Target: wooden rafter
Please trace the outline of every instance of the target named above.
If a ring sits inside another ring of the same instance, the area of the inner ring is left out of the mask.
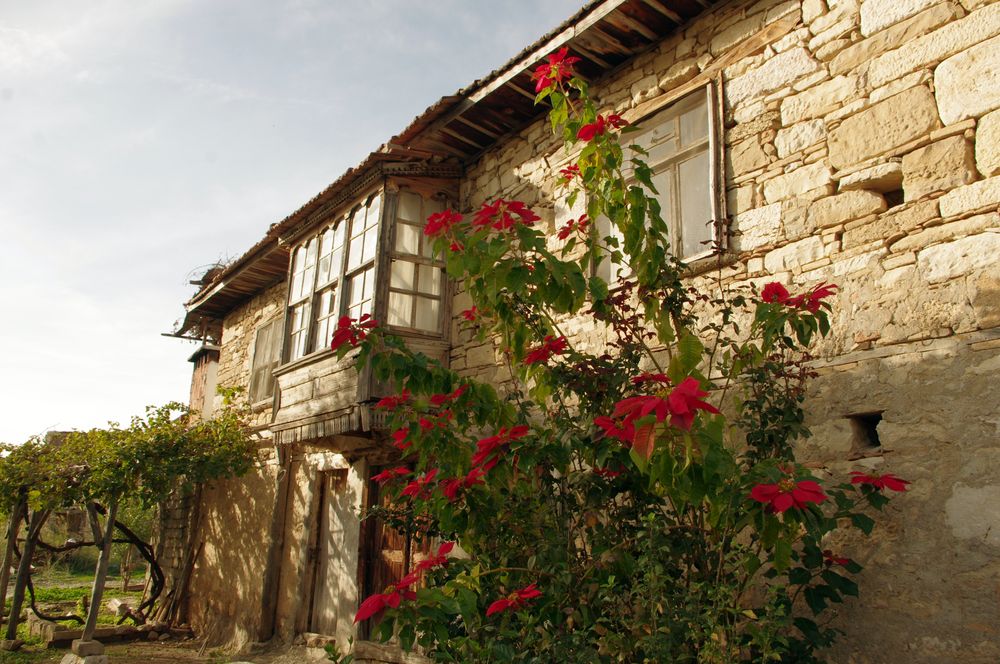
[[[461,115],[460,115],[454,119],[473,129],[494,139],[499,138],[501,134],[485,127],[468,119]]]
[[[658,0],[643,0],[644,3],[656,11],[678,24],[682,24],[684,21],[682,17],[676,12],[668,8]]]
[[[655,41],[659,38],[657,34],[635,19],[619,10],[620,11],[615,12],[615,18],[621,20],[634,30],[650,41]]]
[[[482,150],[484,146],[443,125],[440,129],[442,132],[447,134],[474,147],[478,150]]]

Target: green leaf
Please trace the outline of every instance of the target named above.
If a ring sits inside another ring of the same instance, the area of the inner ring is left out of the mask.
[[[870,535],[875,524],[874,520],[866,515],[859,513],[851,515],[851,520],[853,525],[861,530],[866,535]]]

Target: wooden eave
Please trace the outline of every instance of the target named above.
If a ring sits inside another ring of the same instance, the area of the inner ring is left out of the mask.
[[[465,166],[496,145],[544,115],[545,105],[535,105],[531,72],[551,53],[564,47],[581,60],[575,68],[583,78],[593,81],[606,76],[651,47],[708,8],[725,0],[595,0],[495,71],[454,94],[441,98],[417,117],[405,129],[286,218],[272,226],[264,238],[206,285],[187,303],[188,319],[221,317],[253,295],[285,278],[290,254],[286,242],[337,212],[337,208],[376,178],[389,172],[385,165],[392,163],[394,172],[410,170],[410,174],[443,177],[460,177]]]

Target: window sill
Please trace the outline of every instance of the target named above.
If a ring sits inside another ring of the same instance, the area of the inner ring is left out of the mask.
[[[336,357],[336,352],[331,349],[326,348],[311,353],[295,360],[287,363],[277,368],[273,371],[273,375],[277,377],[296,370],[319,362],[325,360]],[[354,357],[359,351],[352,350],[344,358],[345,361],[353,361]]]
[[[693,260],[687,264],[685,269],[681,274],[681,278],[689,278],[701,275],[716,269],[727,267],[739,261],[739,254],[731,249],[727,249]]]

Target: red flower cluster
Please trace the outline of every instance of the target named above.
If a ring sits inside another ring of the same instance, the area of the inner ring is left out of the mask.
[[[461,311],[461,315],[467,322],[475,322],[478,318],[480,313],[477,306],[473,306],[472,308]]]
[[[473,467],[464,478],[455,478],[444,480],[439,484],[443,495],[451,502],[455,502],[458,500],[460,491],[479,484],[485,484],[483,477],[487,471],[481,467]]]
[[[638,386],[648,382],[654,382],[669,385],[671,381],[670,381],[669,377],[661,373],[644,373],[630,379],[634,386]]]
[[[449,209],[441,212],[430,215],[424,228],[424,234],[429,237],[437,237],[447,233],[457,224],[462,222],[463,216]]]
[[[377,327],[377,323],[373,320],[369,314],[364,314],[358,321],[345,315],[339,319],[337,327],[332,337],[331,350],[337,350],[347,342],[353,347],[357,347],[361,341],[365,339],[369,330]]]
[[[755,485],[751,491],[751,498],[767,505],[767,509],[772,512],[781,513],[792,507],[803,509],[810,503],[821,503],[828,498],[820,486],[814,481],[808,480],[796,481],[789,476],[777,483]]]
[[[576,164],[573,164],[560,170],[559,172],[563,180],[567,183],[575,177],[580,177],[581,175],[580,167]]]
[[[500,456],[498,452],[515,440],[522,438],[528,434],[530,430],[525,424],[510,428],[502,427],[496,435],[482,439],[477,442],[477,450],[471,460],[473,467],[481,467],[484,472],[493,468],[498,462]]]
[[[406,476],[412,473],[409,468],[402,466],[390,469],[388,469],[371,477],[371,479],[379,483],[380,485],[397,478]]]
[[[389,586],[383,593],[372,595],[362,603],[353,621],[357,623],[373,616],[388,608],[398,608],[403,599],[411,600],[416,599],[416,593],[409,588],[417,583],[423,573],[437,567],[448,566],[448,555],[456,545],[452,542],[444,542],[439,547],[435,556],[419,562],[413,570],[398,582]]]
[[[613,479],[621,475],[621,471],[614,471],[609,468],[605,467],[594,467],[592,470],[593,473],[598,476],[608,480]]]
[[[831,550],[823,550],[822,553],[824,563],[828,568],[834,565],[843,566],[848,566],[852,561],[848,558],[840,557],[836,557]]]
[[[468,388],[468,384],[462,384],[457,389],[450,393],[444,394],[435,394],[430,397],[430,404],[433,406],[439,407],[445,404],[452,402],[461,396]]]
[[[859,471],[851,471],[851,484],[869,485],[878,490],[887,489],[898,492],[903,492],[907,490],[907,486],[910,482],[897,477],[893,474],[889,473],[877,476],[866,474]]]
[[[834,294],[837,288],[835,284],[820,284],[808,292],[797,296],[791,296],[788,290],[781,284],[777,282],[771,282],[765,286],[761,293],[761,298],[764,302],[782,304],[794,308],[805,309],[812,313],[818,312],[823,299]]]
[[[535,92],[539,93],[543,90],[554,85],[559,85],[573,76],[572,66],[581,59],[574,56],[568,56],[568,48],[564,47],[547,56],[547,62],[537,66],[530,79],[536,82]]]
[[[604,135],[609,128],[618,129],[627,126],[628,122],[623,119],[619,114],[610,114],[606,116],[602,115],[598,115],[595,122],[584,125],[578,130],[577,139],[589,142],[599,136]]]
[[[558,238],[561,240],[565,240],[574,232],[585,233],[590,221],[586,214],[584,214],[577,220],[572,219],[558,231]]]
[[[369,618],[381,612],[387,608],[399,608],[402,599],[412,600],[416,598],[416,593],[409,588],[419,580],[419,572],[415,570],[404,577],[398,582],[388,587],[385,592],[368,597],[361,605],[353,621],[356,623]]]
[[[384,397],[375,404],[375,408],[383,408],[389,410],[394,410],[409,402],[411,398],[411,394],[409,390],[404,388],[399,396],[394,396]]]
[[[523,364],[528,365],[542,363],[546,362],[552,355],[563,354],[568,347],[568,343],[564,336],[556,338],[552,335],[547,335],[543,340],[541,345],[530,350],[524,357]]]
[[[509,610],[516,610],[522,608],[528,600],[534,599],[543,595],[537,588],[537,583],[532,583],[525,587],[514,591],[505,598],[494,601],[487,609],[486,614],[487,617]]]
[[[403,427],[393,432],[392,436],[394,440],[393,446],[402,451],[412,446],[412,441],[408,441],[407,439],[410,433],[409,427]]]
[[[433,481],[438,472],[438,469],[430,469],[423,476],[409,483],[402,491],[401,495],[410,497],[425,496],[429,491],[428,487]]]
[[[519,201],[507,201],[503,199],[498,199],[490,203],[484,203],[476,213],[472,223],[473,227],[478,229],[488,226],[496,230],[504,231],[510,229],[518,223],[522,223],[526,225],[531,225],[540,219],[527,205]]]

